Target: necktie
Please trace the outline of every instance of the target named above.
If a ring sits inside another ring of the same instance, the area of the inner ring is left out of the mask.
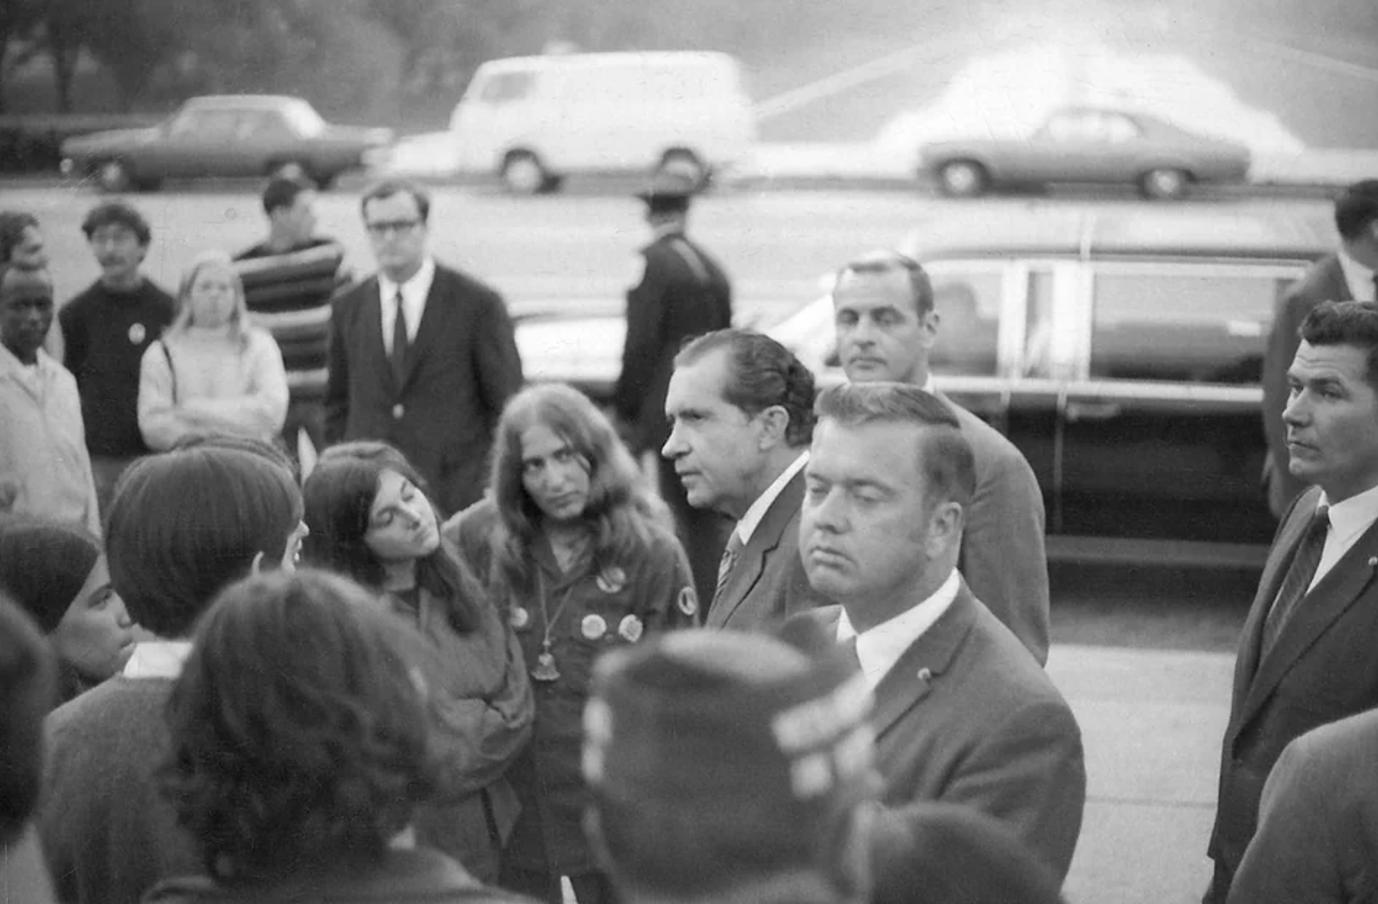
[[[1320,507],[1316,511],[1299,545],[1273,605],[1265,621],[1262,653],[1265,657],[1275,644],[1288,620],[1299,603],[1303,599],[1314,576],[1321,557],[1329,525],[1327,507]]]
[[[403,296],[399,287],[395,297],[395,313],[393,325],[392,346],[390,358],[390,363],[393,376],[395,389],[400,392],[404,375],[404,368],[408,347],[406,323],[403,307]]]
[[[740,539],[736,530],[734,529],[724,550],[719,565],[716,586],[713,599],[715,603],[721,595],[727,580],[740,555],[744,545]]]

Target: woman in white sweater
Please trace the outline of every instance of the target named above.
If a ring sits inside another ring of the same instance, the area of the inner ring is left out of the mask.
[[[159,341],[150,345],[142,358],[137,419],[146,444],[155,451],[166,451],[188,435],[233,434],[272,442],[283,428],[288,401],[288,388],[280,349],[268,331],[251,325],[241,282],[227,254],[209,251],[198,256],[183,276],[179,290],[180,312]]]

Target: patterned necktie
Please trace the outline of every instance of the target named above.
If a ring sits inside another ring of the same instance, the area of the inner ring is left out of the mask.
[[[713,600],[715,602],[719,599],[729,576],[739,557],[744,545],[740,539],[736,530],[734,529],[724,550],[719,564],[717,579]]]
[[[1283,629],[1299,603],[1305,596],[1320,562],[1329,526],[1328,511],[1327,507],[1318,507],[1300,543],[1274,603],[1265,620],[1261,658],[1267,655],[1279,638]]]
[[[408,350],[408,343],[406,323],[403,307],[403,296],[399,287],[395,297],[395,313],[393,325],[392,348],[390,358],[390,362],[396,390],[400,391],[402,387],[405,361]]]

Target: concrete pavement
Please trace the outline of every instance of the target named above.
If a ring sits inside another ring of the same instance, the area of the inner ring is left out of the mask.
[[[1228,716],[1233,654],[1141,650],[1056,644],[1049,655],[1048,672],[1074,709],[1083,733],[1088,775],[1088,799],[1081,835],[1064,891],[1069,904],[1173,904],[1199,901],[1212,870],[1205,851],[1214,814],[1220,743]]]

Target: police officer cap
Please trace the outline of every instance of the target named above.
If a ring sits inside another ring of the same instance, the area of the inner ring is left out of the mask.
[[[670,160],[658,168],[652,175],[647,187],[640,191],[635,196],[648,203],[656,200],[687,199],[696,193],[699,187],[698,172],[694,166],[677,160]]]

